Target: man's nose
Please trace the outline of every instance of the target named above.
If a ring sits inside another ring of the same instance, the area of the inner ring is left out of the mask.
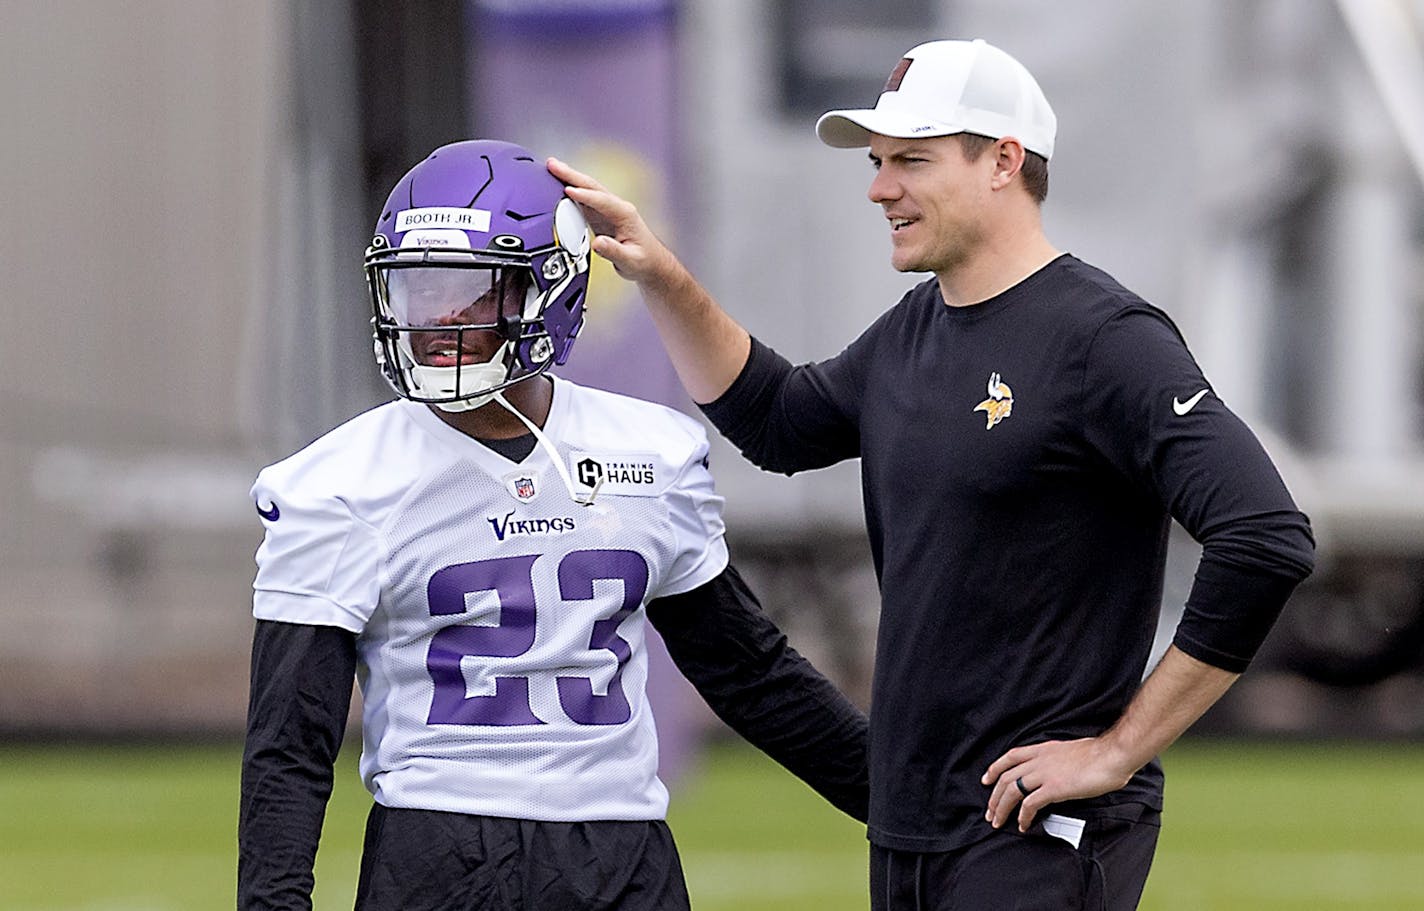
[[[867,195],[870,201],[878,204],[898,198],[900,194],[898,182],[894,180],[887,168],[881,167],[876,173],[867,191]]]

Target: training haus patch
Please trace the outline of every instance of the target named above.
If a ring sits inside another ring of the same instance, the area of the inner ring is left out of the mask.
[[[598,495],[656,496],[660,488],[656,454],[646,452],[631,452],[621,453],[575,451],[570,454],[570,465],[575,484],[581,493],[597,490]]]

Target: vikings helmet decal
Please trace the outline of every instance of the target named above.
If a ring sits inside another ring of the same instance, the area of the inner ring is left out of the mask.
[[[398,181],[383,208],[365,262],[377,356],[384,376],[401,396],[456,412],[482,406],[501,390],[566,361],[582,323],[590,262],[591,234],[578,207],[563,195],[563,186],[524,148],[510,143],[480,140],[455,143],[438,149]]]

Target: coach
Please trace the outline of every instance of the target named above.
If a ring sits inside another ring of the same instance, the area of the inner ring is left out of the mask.
[[[788,474],[860,457],[868,533],[883,598],[871,719],[871,908],[876,909],[1128,909],[1138,903],[1156,845],[1164,777],[1156,757],[1224,693],[1251,660],[1293,588],[1313,567],[1312,533],[1257,439],[1212,390],[1169,317],[1099,270],[1052,246],[1040,217],[1056,130],[1056,117],[1032,75],[1010,55],[978,40],[922,43],[897,63],[874,109],[831,111],[816,124],[820,139],[837,148],[867,147],[875,173],[867,195],[885,211],[897,271],[932,273],[834,358],[795,367],[735,324],[647,227],[634,207],[559,161],[548,163],[599,231],[594,249],[639,285],[689,394],[719,429],[760,467]],[[1143,683],[1158,616],[1169,528],[1173,517],[1203,545],[1202,559],[1172,645]]]

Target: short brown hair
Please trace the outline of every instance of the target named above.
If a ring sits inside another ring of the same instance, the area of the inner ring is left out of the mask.
[[[1025,189],[1036,203],[1041,205],[1046,198],[1048,187],[1048,161],[1041,155],[1027,150],[1020,174]],[[976,161],[997,139],[970,133],[958,133],[958,137],[962,151],[967,161]]]

